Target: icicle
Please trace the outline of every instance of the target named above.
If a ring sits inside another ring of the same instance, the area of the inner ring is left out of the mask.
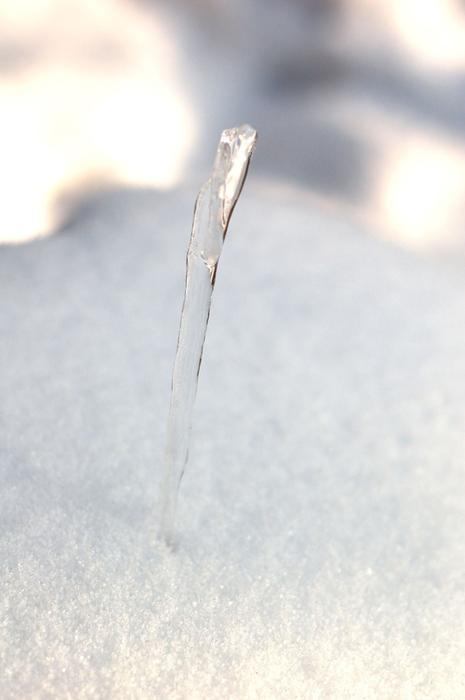
[[[168,543],[172,541],[178,490],[187,461],[192,416],[202,355],[218,263],[230,218],[242,188],[257,138],[257,133],[252,127],[245,125],[223,131],[217,151],[212,174],[201,189],[196,202],[190,241],[187,254],[186,286],[173,373],[170,405],[167,430],[165,461],[165,471],[160,500],[160,536]]]

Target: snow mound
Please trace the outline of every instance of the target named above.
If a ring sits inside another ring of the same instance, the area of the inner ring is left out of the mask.
[[[249,186],[232,220],[220,267],[201,374],[190,460],[180,494],[177,552],[166,550],[154,537],[156,497],[184,275],[184,260],[195,193],[122,192],[104,197],[55,238],[0,251],[1,345],[0,529],[2,601],[0,696],[8,698],[377,698],[462,699],[465,695],[465,312],[463,279],[369,237],[310,202]]]

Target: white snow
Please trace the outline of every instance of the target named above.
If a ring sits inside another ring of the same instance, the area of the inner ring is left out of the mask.
[[[465,695],[465,283],[456,272],[377,241],[302,197],[279,198],[273,190],[251,186],[245,192],[232,221],[220,267],[201,374],[190,459],[180,493],[177,552],[166,550],[154,537],[156,497],[184,275],[184,262],[195,190],[161,195],[150,192],[117,192],[83,211],[74,224],[55,238],[0,250],[0,465],[1,469],[0,522],[1,572],[0,697],[9,698],[196,698],[427,699],[462,700]]]

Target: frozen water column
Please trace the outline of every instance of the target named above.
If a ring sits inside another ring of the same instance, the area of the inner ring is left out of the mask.
[[[204,343],[218,263],[231,215],[242,188],[257,138],[257,132],[247,124],[222,131],[212,173],[201,189],[196,202],[190,241],[187,254],[186,286],[173,373],[166,442],[164,472],[159,505],[160,512],[159,531],[161,538],[168,542],[172,541],[178,489],[187,462],[190,430]]]

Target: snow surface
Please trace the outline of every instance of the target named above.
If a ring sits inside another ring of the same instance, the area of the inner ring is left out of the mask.
[[[373,239],[308,201],[249,184],[235,213],[221,261],[200,381],[190,461],[180,493],[177,552],[166,550],[154,537],[156,497],[184,275],[184,260],[195,193],[119,192],[89,206],[60,236],[0,251],[1,557],[0,697],[9,698],[290,698],[463,699],[465,695],[465,282],[458,275]]]

